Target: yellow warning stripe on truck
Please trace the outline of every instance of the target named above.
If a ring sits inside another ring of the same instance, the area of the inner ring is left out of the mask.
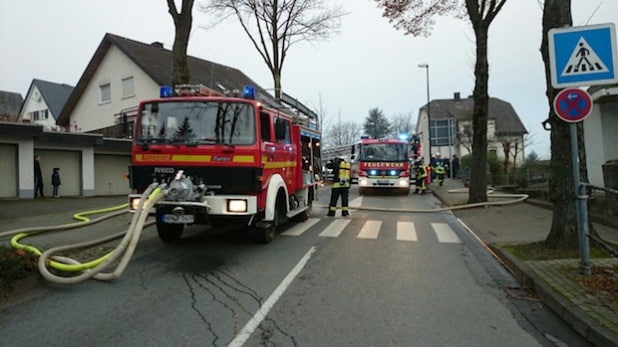
[[[246,163],[250,163],[254,162],[254,155],[236,155],[232,156],[220,155],[222,156],[214,155],[202,155],[158,154],[135,154],[135,162],[225,162]]]

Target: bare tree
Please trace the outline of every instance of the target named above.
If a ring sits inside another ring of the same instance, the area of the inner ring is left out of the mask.
[[[412,113],[407,113],[409,114],[404,114],[396,115],[392,117],[390,122],[392,131],[395,137],[401,134],[405,134],[410,135],[415,128],[415,124],[412,123]]]
[[[275,97],[280,100],[282,91],[281,78],[284,62],[291,45],[300,41],[316,41],[329,38],[332,34],[337,32],[340,26],[340,18],[346,14],[339,6],[328,8],[326,0],[276,0],[272,1],[254,0],[209,0],[201,8],[204,12],[213,13],[222,21],[231,16],[236,17],[243,29],[266,64],[271,72],[274,84]]]
[[[323,95],[319,94],[318,104],[317,107],[313,107],[318,110],[317,111],[318,117],[319,117],[318,121],[319,131],[323,133],[324,133],[325,129],[329,128],[331,121],[327,114],[327,110],[322,100],[322,96]]]
[[[471,126],[469,121],[460,121],[458,126],[461,130],[456,132],[455,136],[458,144],[462,146],[466,149],[468,153],[472,153],[472,137],[473,135]]]
[[[175,36],[172,53],[173,53],[173,70],[172,85],[185,84],[190,83],[190,73],[187,60],[187,50],[190,33],[192,26],[192,11],[194,0],[182,0],[181,12],[178,11],[174,0],[167,0],[168,10],[173,19],[175,27]]]
[[[462,11],[464,4],[475,35],[476,44],[475,83],[473,94],[474,101],[473,116],[473,125],[472,158],[470,188],[468,202],[473,203],[487,201],[487,179],[486,175],[487,155],[487,131],[489,100],[488,91],[488,61],[487,57],[488,45],[488,32],[491,24],[504,5],[507,0],[436,0],[428,2],[423,0],[406,0],[402,1],[382,0],[376,0],[380,7],[384,9],[383,16],[387,17],[397,29],[403,29],[405,34],[428,36],[434,24],[434,17],[438,15],[453,15],[463,18]]]
[[[338,122],[330,126],[326,132],[326,142],[325,147],[336,147],[346,145],[350,145],[356,141],[360,138],[361,130],[361,125],[355,122],[351,121],[342,122],[339,115]]]
[[[549,188],[549,195],[554,207],[551,229],[545,242],[548,247],[556,249],[577,249],[579,243],[578,238],[575,202],[574,182],[572,173],[570,135],[570,125],[558,118],[553,109],[553,101],[560,90],[554,89],[551,84],[548,39],[548,33],[550,29],[563,27],[572,25],[571,0],[545,0],[543,9],[542,38],[541,51],[543,60],[545,64],[546,91],[549,107],[548,121],[551,128],[551,176]],[[581,176],[582,181],[587,181],[587,174],[585,150],[583,134],[583,124],[579,122],[577,134],[579,146],[578,151]],[[590,225],[590,233],[595,233],[594,228]]]
[[[518,141],[518,139],[511,137],[507,136],[503,136],[498,138],[502,148],[504,158],[503,159],[503,171],[506,178],[504,183],[509,184],[509,170],[510,166],[511,152],[513,148]]]

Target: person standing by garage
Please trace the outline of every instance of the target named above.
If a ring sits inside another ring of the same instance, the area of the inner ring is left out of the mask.
[[[61,183],[59,172],[59,168],[53,168],[53,172],[51,178],[51,180],[53,188],[53,197],[55,198],[59,198],[58,190]]]
[[[40,155],[36,155],[34,159],[34,196],[36,199],[38,194],[41,198],[45,198],[44,194],[43,185],[43,180],[41,168],[40,163],[40,159],[41,159]]]

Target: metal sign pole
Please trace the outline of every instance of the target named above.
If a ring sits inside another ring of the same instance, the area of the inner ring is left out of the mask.
[[[585,188],[581,181],[579,167],[578,143],[577,132],[577,123],[571,123],[570,126],[571,146],[572,160],[572,166],[574,185],[574,192],[576,201],[576,213],[579,239],[580,257],[580,266],[582,274],[587,275],[591,275],[588,232],[588,215],[586,202],[587,198],[587,194],[580,194],[580,188],[584,187]]]

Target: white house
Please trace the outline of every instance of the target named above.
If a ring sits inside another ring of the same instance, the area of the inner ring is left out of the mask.
[[[584,120],[584,132],[588,178],[590,183],[596,186],[607,187],[610,182],[605,182],[603,171],[603,165],[609,162],[618,160],[618,141],[616,141],[616,134],[618,134],[618,84],[592,87],[588,90],[592,98],[593,102],[593,108],[591,112]],[[607,188],[617,189],[618,187],[609,187]]]
[[[472,117],[474,102],[473,97],[461,98],[459,93],[454,93],[453,99],[444,99],[430,100],[429,105],[424,105],[419,111],[416,128],[416,133],[421,135],[422,155],[428,164],[430,157],[440,153],[443,158],[449,158],[455,155],[461,157],[471,153],[472,135]],[[500,99],[491,97],[489,101],[489,110],[487,130],[488,146],[488,151],[496,154],[503,161],[505,157],[504,152],[505,146],[510,146],[511,163],[516,152],[516,165],[522,164],[525,158],[524,137],[527,131],[511,104]],[[431,123],[431,154],[429,150],[429,119]]]
[[[121,132],[125,132],[124,137],[129,137],[139,101],[159,97],[160,86],[172,84],[173,63],[172,50],[166,49],[160,41],[148,44],[107,33],[102,40],[76,86],[58,120],[58,124],[68,128],[72,132],[84,132],[103,131],[104,135],[112,137],[123,137]],[[258,97],[274,101],[268,93],[238,69],[189,56],[188,61],[191,78],[190,83],[203,85],[218,93],[242,89],[244,85],[255,85]],[[129,124],[120,129],[125,118]]]
[[[42,125],[45,130],[50,131],[62,131],[64,130],[55,123],[74,88],[69,85],[34,79],[29,88],[19,113],[18,122]]]

